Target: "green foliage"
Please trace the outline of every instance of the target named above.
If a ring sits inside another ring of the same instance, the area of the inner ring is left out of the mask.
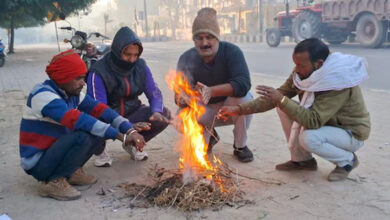
[[[32,0],[2,0],[0,7],[0,27],[5,28],[11,28],[30,27],[42,25],[48,22],[47,19],[48,13],[58,11],[53,4],[53,2],[58,2],[61,12],[66,16],[72,15],[78,11],[86,8],[96,1],[96,0]]]

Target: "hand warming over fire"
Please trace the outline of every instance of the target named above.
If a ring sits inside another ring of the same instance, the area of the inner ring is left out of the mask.
[[[131,144],[135,145],[136,149],[141,152],[142,152],[145,145],[146,145],[146,141],[145,141],[143,136],[137,132],[135,131],[136,132],[131,132],[126,136],[125,145],[131,145]]]
[[[134,123],[133,126],[134,129],[138,131],[136,132],[146,131],[151,129],[151,123],[145,122],[137,122],[139,123]]]
[[[238,106],[224,106],[218,111],[217,115],[217,119],[223,119],[221,120],[226,121],[229,117],[236,116],[240,114],[240,107]]]
[[[175,95],[176,100],[179,105],[188,105],[191,99],[191,98],[184,93],[179,94],[181,95]]]
[[[212,89],[209,87],[200,82],[197,82],[196,89],[200,92],[201,98],[204,104],[208,104],[209,101],[211,97],[212,93]]]
[[[180,117],[176,116],[170,121],[170,123],[178,132],[183,133],[183,126],[182,119]]]
[[[154,112],[150,118],[148,119],[151,121],[159,121],[163,122],[170,123],[170,120],[162,115],[160,112]]]
[[[257,93],[258,94],[262,95],[262,99],[263,98],[267,100],[271,101],[276,105],[278,105],[282,99],[283,98],[283,94],[282,94],[277,90],[271,87],[259,85],[259,86],[256,87]]]

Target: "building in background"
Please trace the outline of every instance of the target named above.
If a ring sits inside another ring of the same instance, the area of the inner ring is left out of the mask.
[[[260,15],[263,19],[263,32],[268,28],[273,27],[274,23],[273,19],[276,13],[285,9],[285,0],[140,0],[135,1],[123,0],[98,0],[89,9],[71,17],[66,18],[67,22],[63,21],[57,22],[58,27],[62,26],[66,26],[70,23],[75,28],[88,33],[98,31],[96,32],[105,33],[112,38],[115,34],[117,30],[124,26],[130,26],[142,38],[147,41],[162,40],[191,40],[192,24],[198,10],[204,7],[216,8],[222,36],[241,35],[239,36],[252,35],[260,35]],[[19,44],[23,44],[55,42],[56,38],[54,24],[50,23],[41,27],[27,28],[21,28],[16,30],[17,33],[15,41]],[[58,31],[60,42],[65,38],[71,38],[72,32],[59,30]],[[303,2],[303,0],[290,0],[290,8],[294,9],[298,2]],[[3,29],[0,34],[4,41],[8,40]],[[262,10],[259,14],[259,2],[262,1]],[[148,22],[148,34],[146,34],[146,18]],[[145,14],[145,4],[148,7]]]
[[[154,32],[159,36],[166,36],[175,40],[187,40],[191,39],[191,31],[192,23],[198,10],[204,7],[211,7],[216,9],[221,30],[221,35],[253,35],[260,34],[260,18],[262,15],[263,23],[263,32],[274,25],[273,17],[275,17],[276,13],[285,9],[285,0],[161,0],[158,9],[158,15],[154,21],[154,25],[156,28]],[[293,9],[299,1],[295,0],[290,1],[290,8]],[[259,13],[259,7],[260,1],[262,1],[262,9]]]

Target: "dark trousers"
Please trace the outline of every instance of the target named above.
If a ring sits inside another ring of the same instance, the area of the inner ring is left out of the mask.
[[[149,141],[163,131],[169,124],[164,122],[156,121],[151,121],[148,119],[152,116],[152,112],[149,106],[143,105],[141,105],[136,111],[130,114],[127,114],[123,117],[125,117],[132,123],[143,122],[147,122],[151,123],[151,129],[147,131],[141,131],[140,134],[144,137],[145,141]],[[168,109],[164,107],[162,115],[169,119],[171,119],[171,117],[170,113]],[[98,155],[104,151],[102,150],[101,152],[97,153],[94,155]],[[105,148],[105,142],[103,142],[103,149]]]
[[[62,177],[70,178],[75,171],[86,163],[93,154],[98,154],[102,152],[104,148],[104,139],[82,131],[76,131],[61,137],[49,148],[44,152],[36,165],[32,169],[25,171],[39,181],[48,182],[57,178]]]
[[[164,122],[158,121],[151,121],[148,119],[152,116],[152,112],[149,106],[143,105],[141,105],[136,111],[130,114],[125,115],[126,118],[132,123],[143,122],[147,122],[151,123],[151,129],[147,131],[143,131],[139,133],[144,137],[145,141],[148,141],[163,131],[168,125],[169,124]],[[172,118],[168,109],[164,107],[162,115],[169,119]]]

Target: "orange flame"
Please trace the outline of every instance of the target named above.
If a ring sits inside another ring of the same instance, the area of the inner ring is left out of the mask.
[[[212,180],[216,173],[217,173],[218,167],[213,165],[208,159],[207,152],[207,148],[208,146],[203,135],[203,127],[198,122],[198,120],[206,111],[204,106],[198,104],[197,97],[199,97],[199,91],[193,90],[187,80],[182,73],[178,73],[171,71],[166,77],[166,81],[168,84],[170,89],[174,91],[176,96],[187,99],[188,107],[183,108],[178,115],[181,123],[181,129],[183,133],[181,148],[181,155],[179,167],[184,171],[196,176],[203,175],[208,179]],[[222,182],[220,178],[214,178],[222,191],[223,191]],[[218,158],[214,156],[214,164],[223,164]]]

